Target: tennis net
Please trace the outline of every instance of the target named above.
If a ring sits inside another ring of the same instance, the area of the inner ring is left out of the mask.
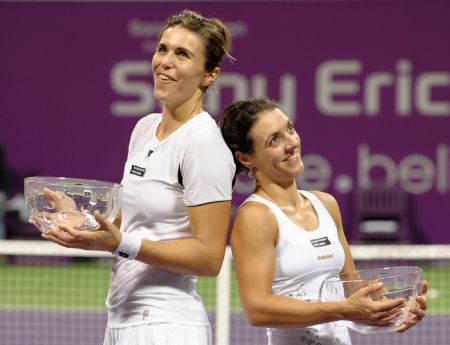
[[[0,343],[6,345],[98,345],[102,343],[106,320],[105,300],[107,295],[113,258],[109,253],[86,251],[65,248],[46,241],[29,241],[8,240],[0,242]],[[373,345],[389,343],[398,345],[405,344],[444,344],[450,337],[450,260],[450,245],[352,245],[352,251],[358,268],[364,268],[406,265],[422,266],[424,278],[431,284],[428,294],[429,311],[427,316],[420,324],[404,334],[381,334],[367,335],[351,332],[353,344]],[[264,329],[253,327],[246,320],[240,304],[231,253],[228,248],[221,272],[217,278],[199,278],[198,290],[206,306],[212,326],[215,345],[258,345],[267,343]]]

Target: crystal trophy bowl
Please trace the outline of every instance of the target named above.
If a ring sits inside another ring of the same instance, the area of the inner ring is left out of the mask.
[[[327,278],[322,286],[321,297],[321,301],[337,301],[345,299],[363,287],[372,284],[383,283],[383,288],[369,295],[372,300],[377,301],[400,298],[404,298],[407,306],[402,309],[403,313],[394,320],[392,325],[385,327],[370,326],[349,321],[344,321],[348,327],[360,333],[367,334],[392,332],[411,316],[409,310],[416,305],[415,297],[420,296],[422,289],[422,272],[419,267],[411,266],[400,266],[396,267],[374,268],[347,273],[343,273]]]
[[[24,191],[27,209],[31,220],[40,231],[44,232],[63,224],[69,225],[78,230],[96,230],[99,226],[94,217],[94,212],[98,211],[112,223],[115,219],[120,209],[122,193],[122,187],[120,184],[102,181],[71,178],[59,177],[26,177],[24,180]]]

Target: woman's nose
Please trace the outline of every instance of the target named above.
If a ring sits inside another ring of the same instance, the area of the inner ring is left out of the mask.
[[[290,148],[299,146],[300,140],[299,136],[295,133],[291,134],[287,133],[286,136],[286,145]]]
[[[161,64],[164,66],[168,67],[172,67],[173,65],[173,53],[172,55],[169,51],[168,53],[164,54],[161,59]]]

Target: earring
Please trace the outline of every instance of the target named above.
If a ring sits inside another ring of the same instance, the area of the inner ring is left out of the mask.
[[[247,176],[250,178],[253,178],[254,176],[253,171],[249,169],[248,174],[247,172]]]

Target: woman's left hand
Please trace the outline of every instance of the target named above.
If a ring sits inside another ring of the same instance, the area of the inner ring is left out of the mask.
[[[50,240],[62,246],[70,248],[76,248],[88,250],[96,250],[112,252],[116,249],[120,242],[121,236],[120,230],[113,224],[108,221],[105,217],[101,216],[99,212],[95,211],[94,216],[100,227],[96,230],[77,230],[73,227],[65,224],[61,224],[54,228],[40,235],[45,239]]]
[[[406,311],[413,315],[405,320],[402,325],[394,330],[398,333],[404,332],[414,326],[426,316],[427,306],[427,301],[426,294],[429,286],[428,282],[424,280],[422,284],[422,295],[417,297],[416,298],[416,306],[409,308],[408,306]]]

